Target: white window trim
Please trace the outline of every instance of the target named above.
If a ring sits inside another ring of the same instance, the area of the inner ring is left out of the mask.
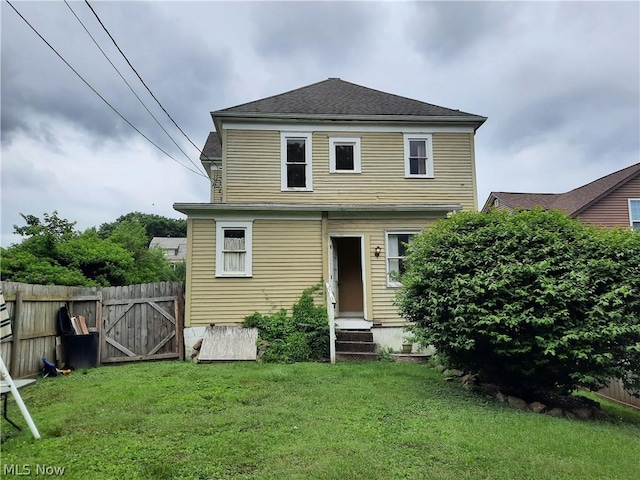
[[[640,202],[640,198],[629,198],[628,201],[628,213],[630,226],[633,230],[633,226],[634,220],[632,216],[631,203],[632,201],[636,201]],[[636,220],[636,222],[640,222],[640,218]]]
[[[404,152],[405,174],[405,178],[434,178],[433,159],[432,136],[431,134],[422,134],[404,133]],[[426,142],[426,153],[427,157],[426,162],[426,174],[422,175],[414,174],[410,174],[410,163],[409,159],[410,153],[410,140],[422,140]]]
[[[420,232],[417,230],[390,230],[385,232],[385,257],[386,269],[387,287],[402,287],[402,283],[390,279],[390,275],[391,273],[389,267],[389,235],[416,235]]]
[[[252,221],[220,221],[216,223],[216,257],[215,261],[216,269],[216,277],[239,277],[243,278],[252,277]],[[245,248],[246,252],[245,263],[245,272],[228,272],[224,271],[223,251],[224,243],[224,230],[228,229],[245,230]]]
[[[312,134],[307,132],[281,132],[281,191],[313,191],[312,166]],[[305,138],[305,157],[306,167],[305,171],[306,185],[305,187],[287,187],[287,138]]]
[[[330,173],[347,174],[361,173],[361,139],[358,137],[329,137]],[[336,170],[336,156],[335,149],[336,145],[353,145],[354,162],[354,166],[353,170]]]

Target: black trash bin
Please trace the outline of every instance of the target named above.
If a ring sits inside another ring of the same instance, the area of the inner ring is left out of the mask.
[[[58,323],[57,327],[63,348],[64,362],[66,368],[78,369],[98,367],[98,348],[99,334],[94,332],[88,334],[76,335],[72,325],[70,316],[66,307],[61,307],[58,316]]]

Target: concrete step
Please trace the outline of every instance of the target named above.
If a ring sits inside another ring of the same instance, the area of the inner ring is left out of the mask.
[[[379,356],[377,353],[353,352],[336,352],[336,361],[379,361]]]
[[[376,351],[376,347],[375,343],[371,342],[349,341],[336,341],[336,352],[342,353],[345,352],[357,352],[372,353]]]
[[[373,342],[373,335],[371,331],[358,331],[340,330],[336,330],[336,340],[340,342]]]

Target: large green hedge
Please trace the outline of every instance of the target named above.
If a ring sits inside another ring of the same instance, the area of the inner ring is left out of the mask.
[[[440,222],[417,236],[409,247],[402,289],[396,301],[405,317],[414,323],[413,333],[422,343],[434,345],[455,366],[478,373],[486,380],[524,391],[565,393],[579,387],[600,388],[611,376],[624,379],[628,388],[640,391],[640,380],[630,374],[640,372],[640,234],[629,229],[599,229],[584,226],[560,213],[536,209],[531,211],[479,213],[461,213]]]

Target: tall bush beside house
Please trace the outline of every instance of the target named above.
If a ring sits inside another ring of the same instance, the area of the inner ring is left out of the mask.
[[[560,213],[535,209],[530,211],[479,213],[462,213],[441,221],[417,236],[409,247],[403,284],[396,301],[403,315],[414,324],[412,332],[421,343],[433,345],[456,367],[478,373],[484,380],[502,385],[524,393],[566,393],[580,386],[595,389],[602,387],[612,376],[622,378],[628,390],[640,392],[640,379],[630,373],[640,371],[640,235],[629,230],[603,230],[584,226]]]
[[[297,362],[317,360],[327,358],[329,354],[329,329],[327,312],[324,306],[315,305],[314,298],[322,289],[322,285],[318,284],[304,290],[300,298],[293,306],[291,316],[284,308],[273,314],[264,315],[257,312],[246,317],[243,326],[250,328],[258,328],[260,341],[267,341],[267,347],[262,359],[266,361],[279,362]]]

